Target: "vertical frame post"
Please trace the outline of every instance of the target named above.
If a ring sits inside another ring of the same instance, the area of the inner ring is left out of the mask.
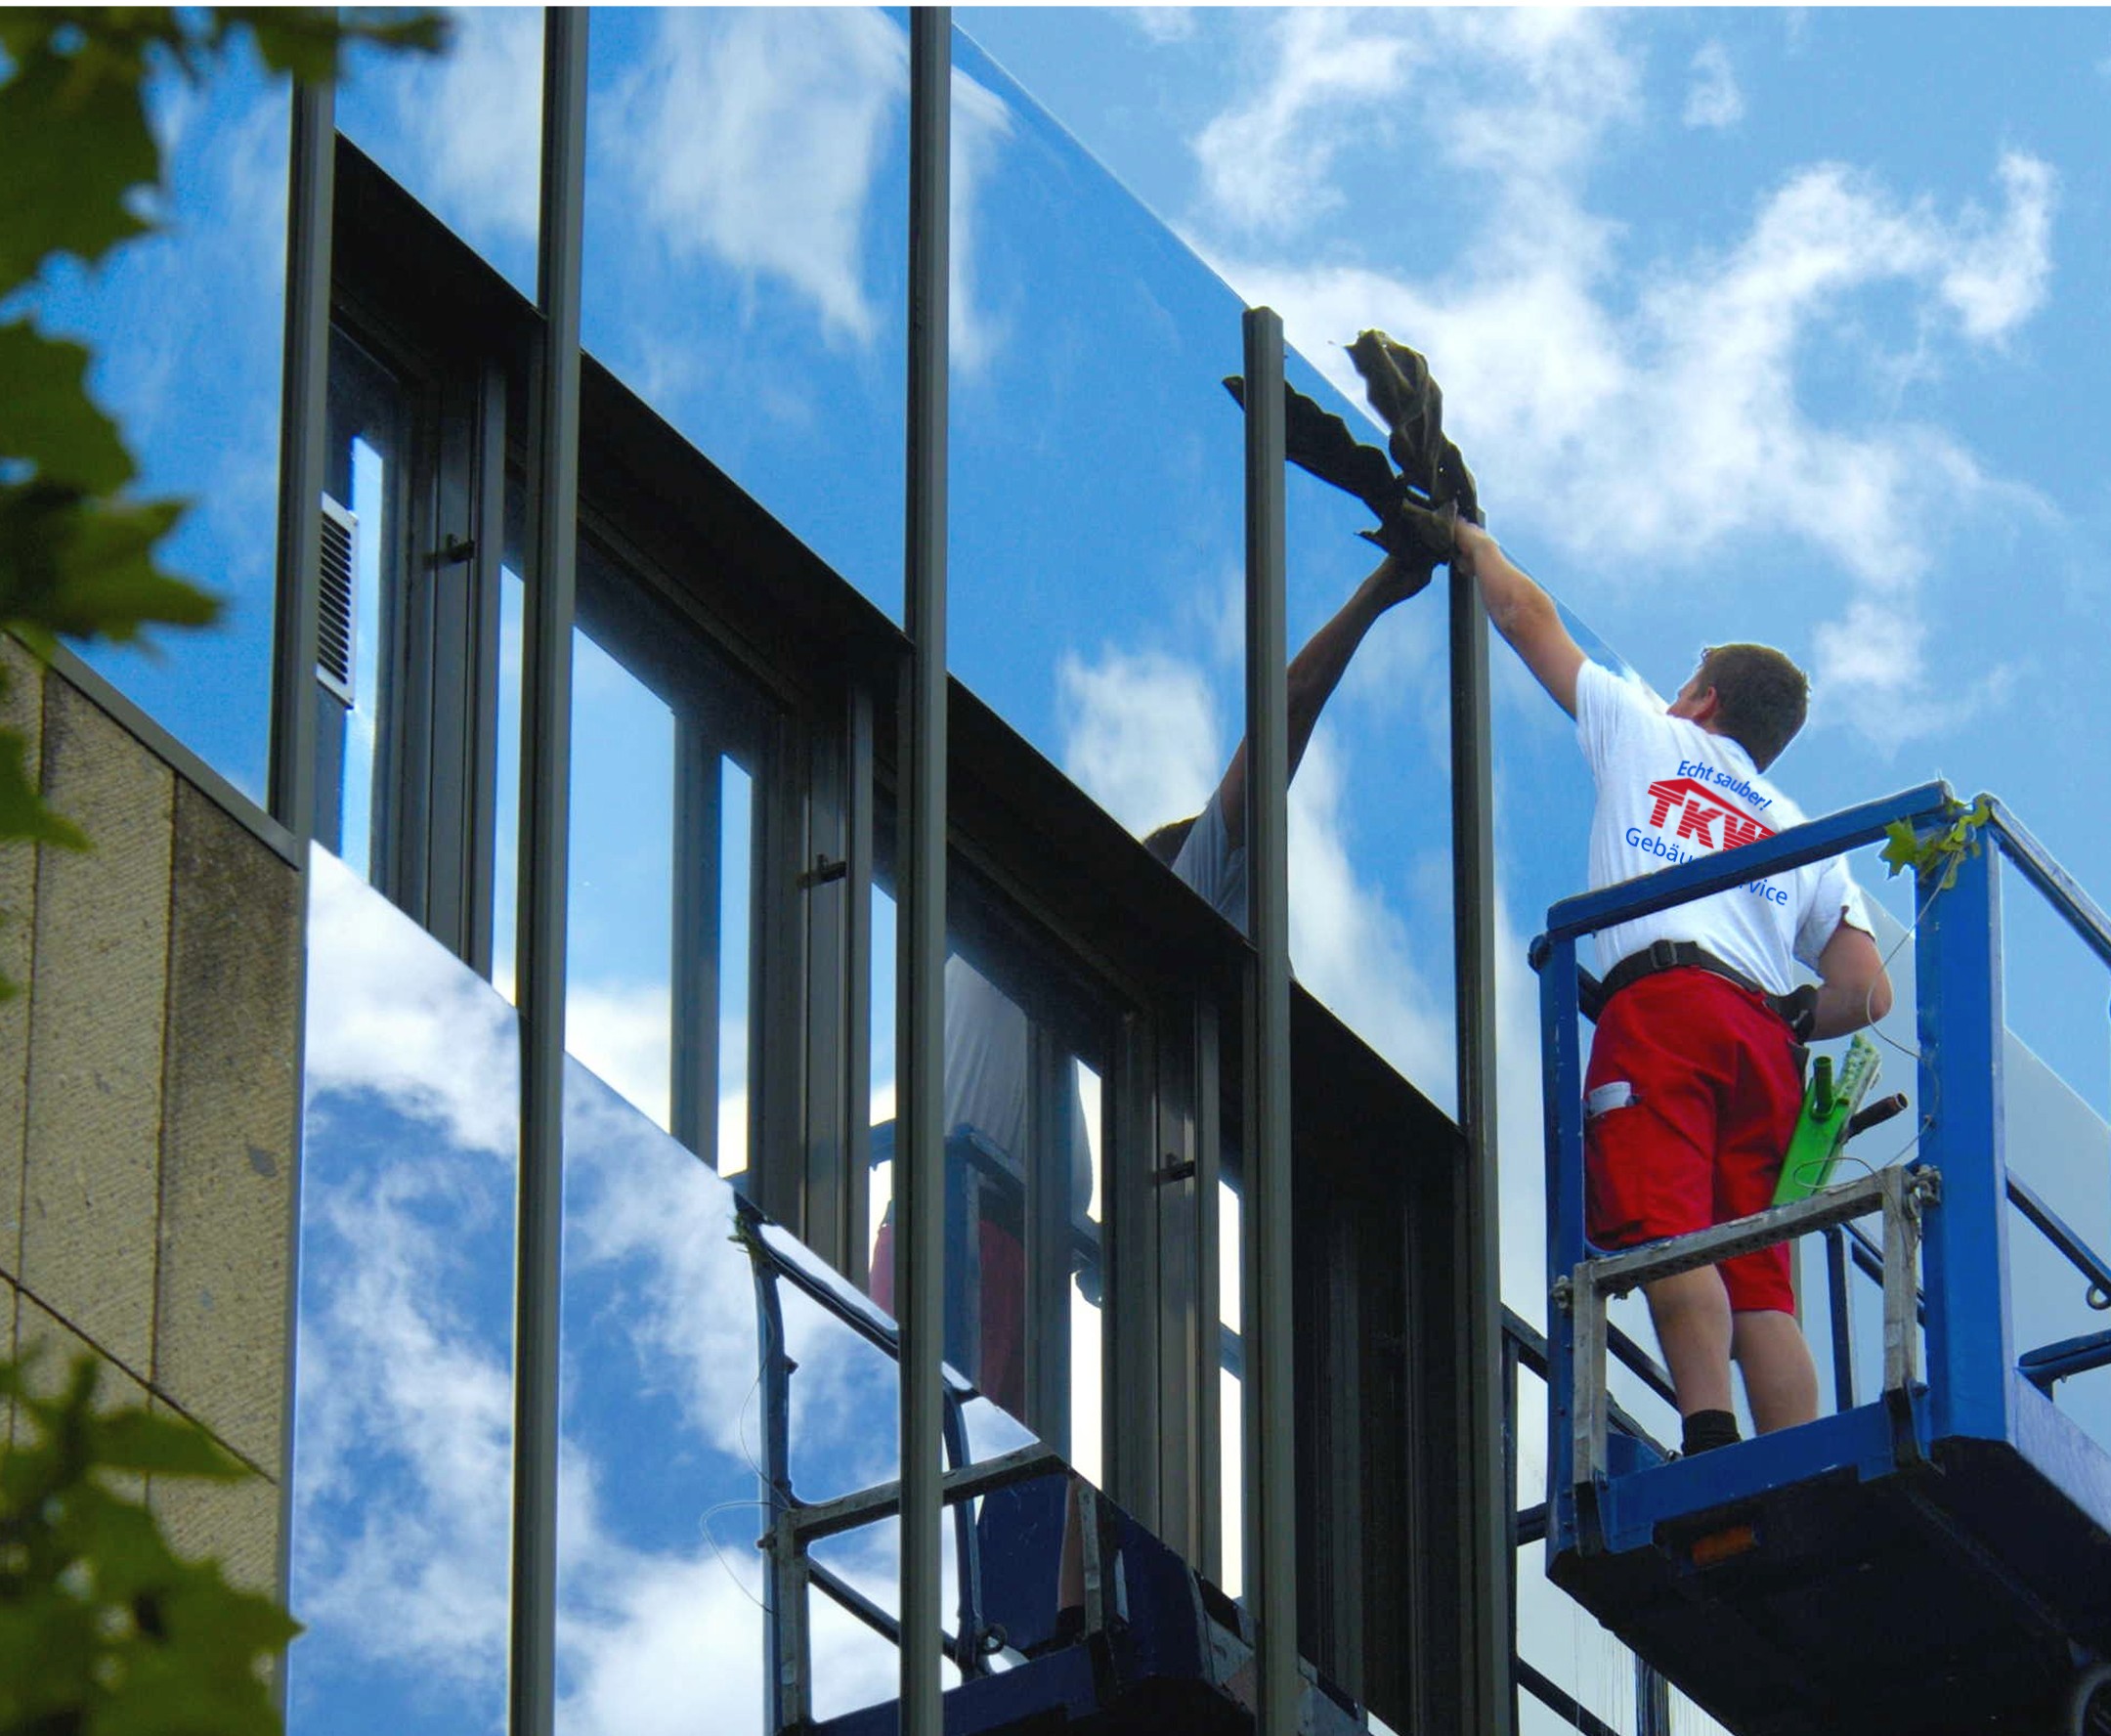
[[[305,1077],[307,972],[307,866],[315,820],[317,708],[316,669],[321,559],[321,504],[325,461],[327,367],[334,194],[334,86],[296,83],[292,91],[288,165],[288,211],[268,790],[270,813],[292,834],[301,880],[294,1046],[296,1078]],[[293,1516],[293,1388],[297,1334],[304,1108],[296,1094],[288,1150],[293,1154],[285,1261],[287,1383],[278,1445],[279,1506],[276,1582],[282,1591],[290,1585]],[[287,1671],[275,1671],[275,1689],[282,1710]]]
[[[670,1104],[671,1132],[713,1169],[717,1168],[722,935],[723,758],[717,741],[697,710],[676,716],[674,826],[677,877],[673,892],[672,1034]]]
[[[2000,1441],[2010,1434],[2012,1336],[2008,1300],[2006,1174],[2003,1147],[2002,943],[1998,848],[1991,835],[1978,854],[1955,860],[1956,884],[1932,896],[1916,929],[1919,1063],[1917,1101],[1933,1112],[1919,1142],[1919,1160],[1942,1171],[1942,1204],[1925,1216],[1923,1248],[1932,1437],[1962,1434]]]
[[[1584,1254],[1580,1045],[1575,1025],[1579,1017],[1575,940],[1563,937],[1552,942],[1539,965],[1544,1134],[1546,1154],[1545,1204],[1549,1291],[1572,1274]],[[1550,1552],[1574,1545],[1576,1519],[1573,1490],[1566,1468],[1572,1463],[1572,1417],[1575,1401],[1575,1298],[1566,1306],[1550,1306],[1548,1313],[1548,1434],[1547,1449]]]
[[[516,1284],[514,1454],[509,1714],[510,1736],[548,1736],[553,1727],[563,1122],[572,648],[575,611],[580,413],[580,324],[588,13],[582,8],[552,8],[545,12],[539,294],[542,325],[536,369],[530,511],[534,562],[525,597],[519,922],[517,939],[522,1090]]]
[[[334,195],[334,86],[300,83],[293,88],[289,156],[285,325],[282,362],[276,593],[268,809],[304,850],[315,834],[317,693],[322,499],[326,459],[326,404]]]
[[[948,7],[911,9],[909,307],[904,624],[908,640],[908,738],[900,758],[904,892],[897,955],[900,1095],[896,1183],[896,1293],[900,1306],[900,1729],[904,1736],[942,1736],[941,1515],[942,1355],[945,1285],[943,1068],[947,799],[946,586],[951,22]]]
[[[1466,1150],[1453,1239],[1455,1367],[1462,1385],[1457,1451],[1461,1511],[1466,1515],[1459,1554],[1457,1651],[1465,1727],[1509,1736],[1512,1611],[1508,1591],[1508,1521],[1501,1485],[1501,1316],[1498,1203],[1494,889],[1486,616],[1479,580],[1453,567],[1449,596],[1450,753],[1452,816],[1454,980],[1458,1116]]]
[[[844,961],[843,1087],[846,1095],[844,1128],[844,1220],[848,1241],[846,1273],[861,1288],[868,1283],[872,1230],[869,1207],[871,1157],[872,879],[874,846],[874,709],[871,689],[862,673],[852,682],[847,704]]]
[[[1259,1625],[1260,1736],[1296,1736],[1299,1724],[1297,1541],[1287,877],[1287,785],[1283,342],[1280,317],[1265,307],[1243,315],[1247,409],[1245,453],[1247,836],[1253,938],[1258,957],[1252,1010],[1254,1028],[1252,1169],[1245,1221],[1250,1302],[1243,1322],[1246,1352],[1245,1411],[1248,1445],[1246,1575]]]
[[[1205,997],[1194,1008],[1195,1324],[1192,1351],[1196,1390],[1193,1460],[1197,1493],[1198,1543],[1194,1560],[1212,1584],[1223,1584],[1222,1485],[1222,1377],[1224,1350],[1220,1266],[1222,1158],[1220,1027],[1217,1004]]]

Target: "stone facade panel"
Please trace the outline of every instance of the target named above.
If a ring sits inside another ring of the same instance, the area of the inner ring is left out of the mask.
[[[22,1277],[23,1284],[137,1375],[149,1371],[151,1358],[174,775],[130,735],[65,681],[47,683],[42,758],[46,798],[92,837],[92,852],[42,849],[36,899],[36,969],[30,1020]]]
[[[256,1466],[277,1469],[285,1389],[287,1285],[295,1130],[300,1089],[293,1045],[299,987],[300,882],[291,869],[189,784],[177,788],[153,1384]]]

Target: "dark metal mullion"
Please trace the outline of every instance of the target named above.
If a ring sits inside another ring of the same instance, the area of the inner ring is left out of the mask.
[[[1166,1428],[1165,1418],[1186,1415],[1189,1396],[1183,1385],[1193,1364],[1168,1348],[1185,1341],[1181,1328],[1191,1323],[1192,1283],[1169,1277],[1165,1241],[1185,1213],[1186,1181],[1175,1178],[1159,1112],[1160,1087],[1149,1017],[1125,1011],[1102,1081],[1100,1194],[1102,1488],[1138,1521],[1186,1550],[1191,1543],[1185,1495],[1191,1486],[1184,1476],[1170,1479],[1177,1507],[1168,1505],[1168,1478],[1161,1460],[1168,1449],[1185,1450],[1185,1427]]]
[[[1254,969],[1251,1164],[1244,1225],[1250,1281],[1241,1327],[1246,1346],[1248,1603],[1258,1614],[1259,1736],[1295,1736],[1299,1723],[1293,1249],[1292,1245],[1286,798],[1288,785],[1285,650],[1284,397],[1282,325],[1272,310],[1253,308],[1243,317],[1248,413],[1245,456],[1247,817]]]
[[[426,927],[466,960],[472,960],[474,936],[470,865],[477,841],[472,818],[475,794],[476,711],[483,699],[478,682],[480,598],[474,549],[478,529],[480,426],[483,405],[479,374],[474,368],[451,371],[440,383],[429,529],[415,541],[415,555],[427,574],[431,636],[419,650],[430,686],[427,824],[415,842],[425,888]]]
[[[466,943],[463,956],[473,969],[488,978],[493,968],[495,879],[502,573],[505,531],[506,453],[506,380],[503,369],[495,359],[485,360],[477,384],[473,535],[476,546],[470,569],[470,624],[465,793],[462,878]]]
[[[1028,1379],[1026,1421],[1041,1438],[1075,1458],[1069,1428],[1069,1378],[1071,1362],[1066,1296],[1071,1252],[1069,1145],[1066,1135],[1076,1110],[1076,1091],[1065,1052],[1044,1023],[1029,1024],[1028,1147],[1022,1165]]]
[[[847,1213],[850,1190],[845,1172],[849,1102],[845,1089],[844,1046],[848,977],[846,966],[848,815],[846,729],[813,728],[806,736],[808,765],[803,869],[797,873],[804,955],[802,1136],[805,1243],[839,1271],[848,1271],[851,1240]]]
[[[1223,1584],[1222,1489],[1222,1396],[1223,1341],[1220,1256],[1222,1162],[1220,1026],[1216,1003],[1202,999],[1194,1008],[1195,1318],[1191,1354],[1197,1389],[1193,1457],[1199,1530],[1196,1560],[1202,1574],[1214,1584]]]
[[[1496,973],[1487,621],[1479,580],[1454,568],[1450,586],[1449,640],[1454,975],[1458,1120],[1466,1148],[1453,1226],[1455,1371],[1462,1389],[1457,1458],[1462,1528],[1458,1559],[1457,1648],[1463,1726],[1502,1736],[1511,1730],[1512,1610],[1509,1594],[1509,1513],[1501,1486],[1501,1396],[1496,1383],[1502,1345],[1497,1175]]]
[[[315,674],[320,604],[321,512],[327,446],[326,404],[334,184],[334,94],[332,85],[296,83],[292,89],[288,158],[287,239],[268,784],[270,815],[290,834],[296,871],[301,876],[293,1034],[295,1077],[305,1071],[307,955],[306,869],[315,826],[319,686]],[[292,1391],[296,1351],[304,1114],[296,1093],[289,1132],[291,1195],[284,1247],[286,1392]],[[291,1583],[294,1405],[280,1407],[276,1583],[282,1592]],[[275,1671],[275,1694],[282,1711],[286,1671]]]
[[[869,1214],[871,1158],[872,971],[872,901],[875,796],[874,777],[874,707],[870,685],[861,677],[854,680],[847,699],[845,791],[844,969],[845,974],[842,1072],[844,1094],[844,1207],[848,1259],[843,1271],[862,1288],[868,1283],[872,1231]]]
[[[674,778],[673,984],[670,1111],[671,1133],[714,1169],[719,1165],[716,1146],[720,1047],[723,758],[714,740],[692,715],[677,714]]]
[[[380,554],[380,655],[376,656],[373,703],[373,793],[367,824],[367,853],[373,885],[411,919],[429,928],[423,843],[433,828],[431,805],[431,746],[433,731],[433,572],[418,560],[419,547],[431,547],[433,494],[413,487],[413,476],[433,477],[437,468],[429,397],[422,391],[409,398],[395,425],[397,448],[389,459],[381,523],[386,536]]]
[[[908,734],[902,752],[897,1044],[900,1102],[895,1184],[897,1298],[902,1329],[900,1376],[900,1729],[903,1736],[942,1736],[941,1604],[941,1456],[944,1258],[943,1057],[947,790],[946,596],[950,71],[951,9],[930,6],[910,13],[910,165],[905,573]]]
[[[802,1240],[808,1237],[803,1142],[804,992],[807,973],[807,932],[799,878],[806,860],[807,750],[802,728],[782,713],[768,718],[762,763],[752,787],[748,1056],[747,1074],[750,1190],[766,1211]]]
[[[510,1736],[550,1736],[554,1721],[562,1155],[573,632],[576,607],[580,404],[580,326],[588,13],[581,8],[552,8],[545,13],[539,293],[542,324],[537,358],[530,520],[534,558],[526,590],[520,811],[518,999],[521,1034],[521,1130],[517,1252],[509,1718]]]

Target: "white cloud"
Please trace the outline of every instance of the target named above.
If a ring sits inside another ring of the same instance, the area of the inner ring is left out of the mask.
[[[565,1048],[665,1130],[670,1123],[671,991],[666,982],[637,984],[576,982],[567,985]]]
[[[1209,682],[1199,668],[1157,652],[1128,653],[1107,646],[1097,664],[1088,666],[1066,651],[1057,667],[1058,710],[1065,771],[1111,814],[1140,836],[1165,822],[1197,812],[1224,774],[1230,751],[1222,742]]]
[[[540,113],[543,51],[542,14],[533,8],[456,7],[450,13],[453,39],[444,56],[391,59],[371,71],[394,95],[397,122],[419,176],[413,185],[475,240],[487,245],[500,237],[532,242],[537,239],[539,207]]]
[[[1823,347],[1879,297],[1907,298],[1918,369],[1950,351],[1949,334],[1995,349],[2010,340],[2047,295],[2056,177],[2045,162],[2011,151],[1997,165],[1998,202],[1946,211],[1841,163],[1797,167],[1761,199],[1745,234],[1727,246],[1647,261],[1621,252],[1621,234],[1587,201],[1587,174],[1611,129],[1638,116],[1639,61],[1610,15],[1420,14],[1394,27],[1431,33],[1444,52],[1444,90],[1392,93],[1404,121],[1419,112],[1480,211],[1439,272],[1428,277],[1197,244],[1247,298],[1281,310],[1289,338],[1359,404],[1362,389],[1338,345],[1353,331],[1377,324],[1429,352],[1446,388],[1447,424],[1475,460],[1497,527],[1623,584],[1686,582],[1725,551],[1795,543],[1799,570],[1850,579],[1843,619],[1859,599],[1880,603],[1893,637],[1920,634],[1921,585],[1941,545],[1975,512],[2044,508],[2027,492],[1990,478],[1956,436],[1862,399],[1821,406]],[[1262,99],[1245,99],[1216,125],[1268,111],[1283,121],[1269,147],[1273,161],[1318,160],[1341,144],[1327,124],[1303,116],[1301,73],[1287,65]],[[1842,713],[1892,747],[1936,716],[1918,674]],[[1837,630],[1826,634],[1820,668],[1848,669]],[[1884,369],[1861,344],[1848,365]],[[1610,553],[1647,548],[1648,562]]]
[[[1144,5],[1117,9],[1131,25],[1152,42],[1161,44],[1193,39],[1199,33],[1193,7],[1173,5],[1159,6]]]
[[[1333,729],[1323,722],[1315,732],[1289,795],[1290,950],[1300,980],[1438,1105],[1449,1110],[1455,1102],[1448,984],[1437,979],[1449,966],[1443,957],[1433,960],[1414,937],[1445,934],[1444,914],[1402,899],[1404,915],[1386,889],[1359,875],[1350,842],[1350,783]]]
[[[673,260],[711,254],[755,282],[786,286],[816,307],[826,334],[865,343],[878,334],[879,314],[862,278],[871,191],[907,85],[905,38],[883,16],[864,10],[717,10],[673,8],[659,15],[655,45],[624,84],[613,107],[630,122],[618,150],[647,218]]]
[[[1727,129],[1737,124],[1745,115],[1745,101],[1726,49],[1719,40],[1709,40],[1697,51],[1692,62],[1692,73],[1683,115],[1684,124],[1690,128]]]
[[[1209,195],[1222,213],[1252,229],[1287,230],[1341,201],[1326,180],[1335,152],[1362,123],[1363,110],[1395,93],[1409,62],[1408,44],[1401,37],[1368,28],[1362,16],[1318,8],[1286,12],[1274,21],[1265,47],[1272,79],[1253,100],[1213,119],[1193,143]]]
[[[975,271],[978,196],[984,192],[1004,143],[1012,136],[1011,108],[1000,97],[957,68],[952,75],[951,155],[949,183],[949,365],[967,374],[980,369],[1002,345],[1007,328],[978,305]]]
[[[372,892],[335,857],[319,849],[311,854],[311,947],[331,959],[330,971],[311,973],[308,1017],[308,1088],[312,1098],[334,1092],[374,1091],[404,1106],[406,1112],[436,1121],[457,1146],[510,1161],[517,1149],[518,1051],[514,1013],[468,972],[432,970],[435,942]]]

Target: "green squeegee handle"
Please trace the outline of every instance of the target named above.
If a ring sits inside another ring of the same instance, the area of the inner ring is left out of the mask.
[[[1874,1044],[1858,1033],[1836,1074],[1831,1056],[1819,1056],[1814,1063],[1810,1082],[1786,1154],[1773,1201],[1776,1206],[1804,1198],[1826,1187],[1840,1150],[1845,1145],[1863,1100],[1880,1070],[1880,1058]]]

